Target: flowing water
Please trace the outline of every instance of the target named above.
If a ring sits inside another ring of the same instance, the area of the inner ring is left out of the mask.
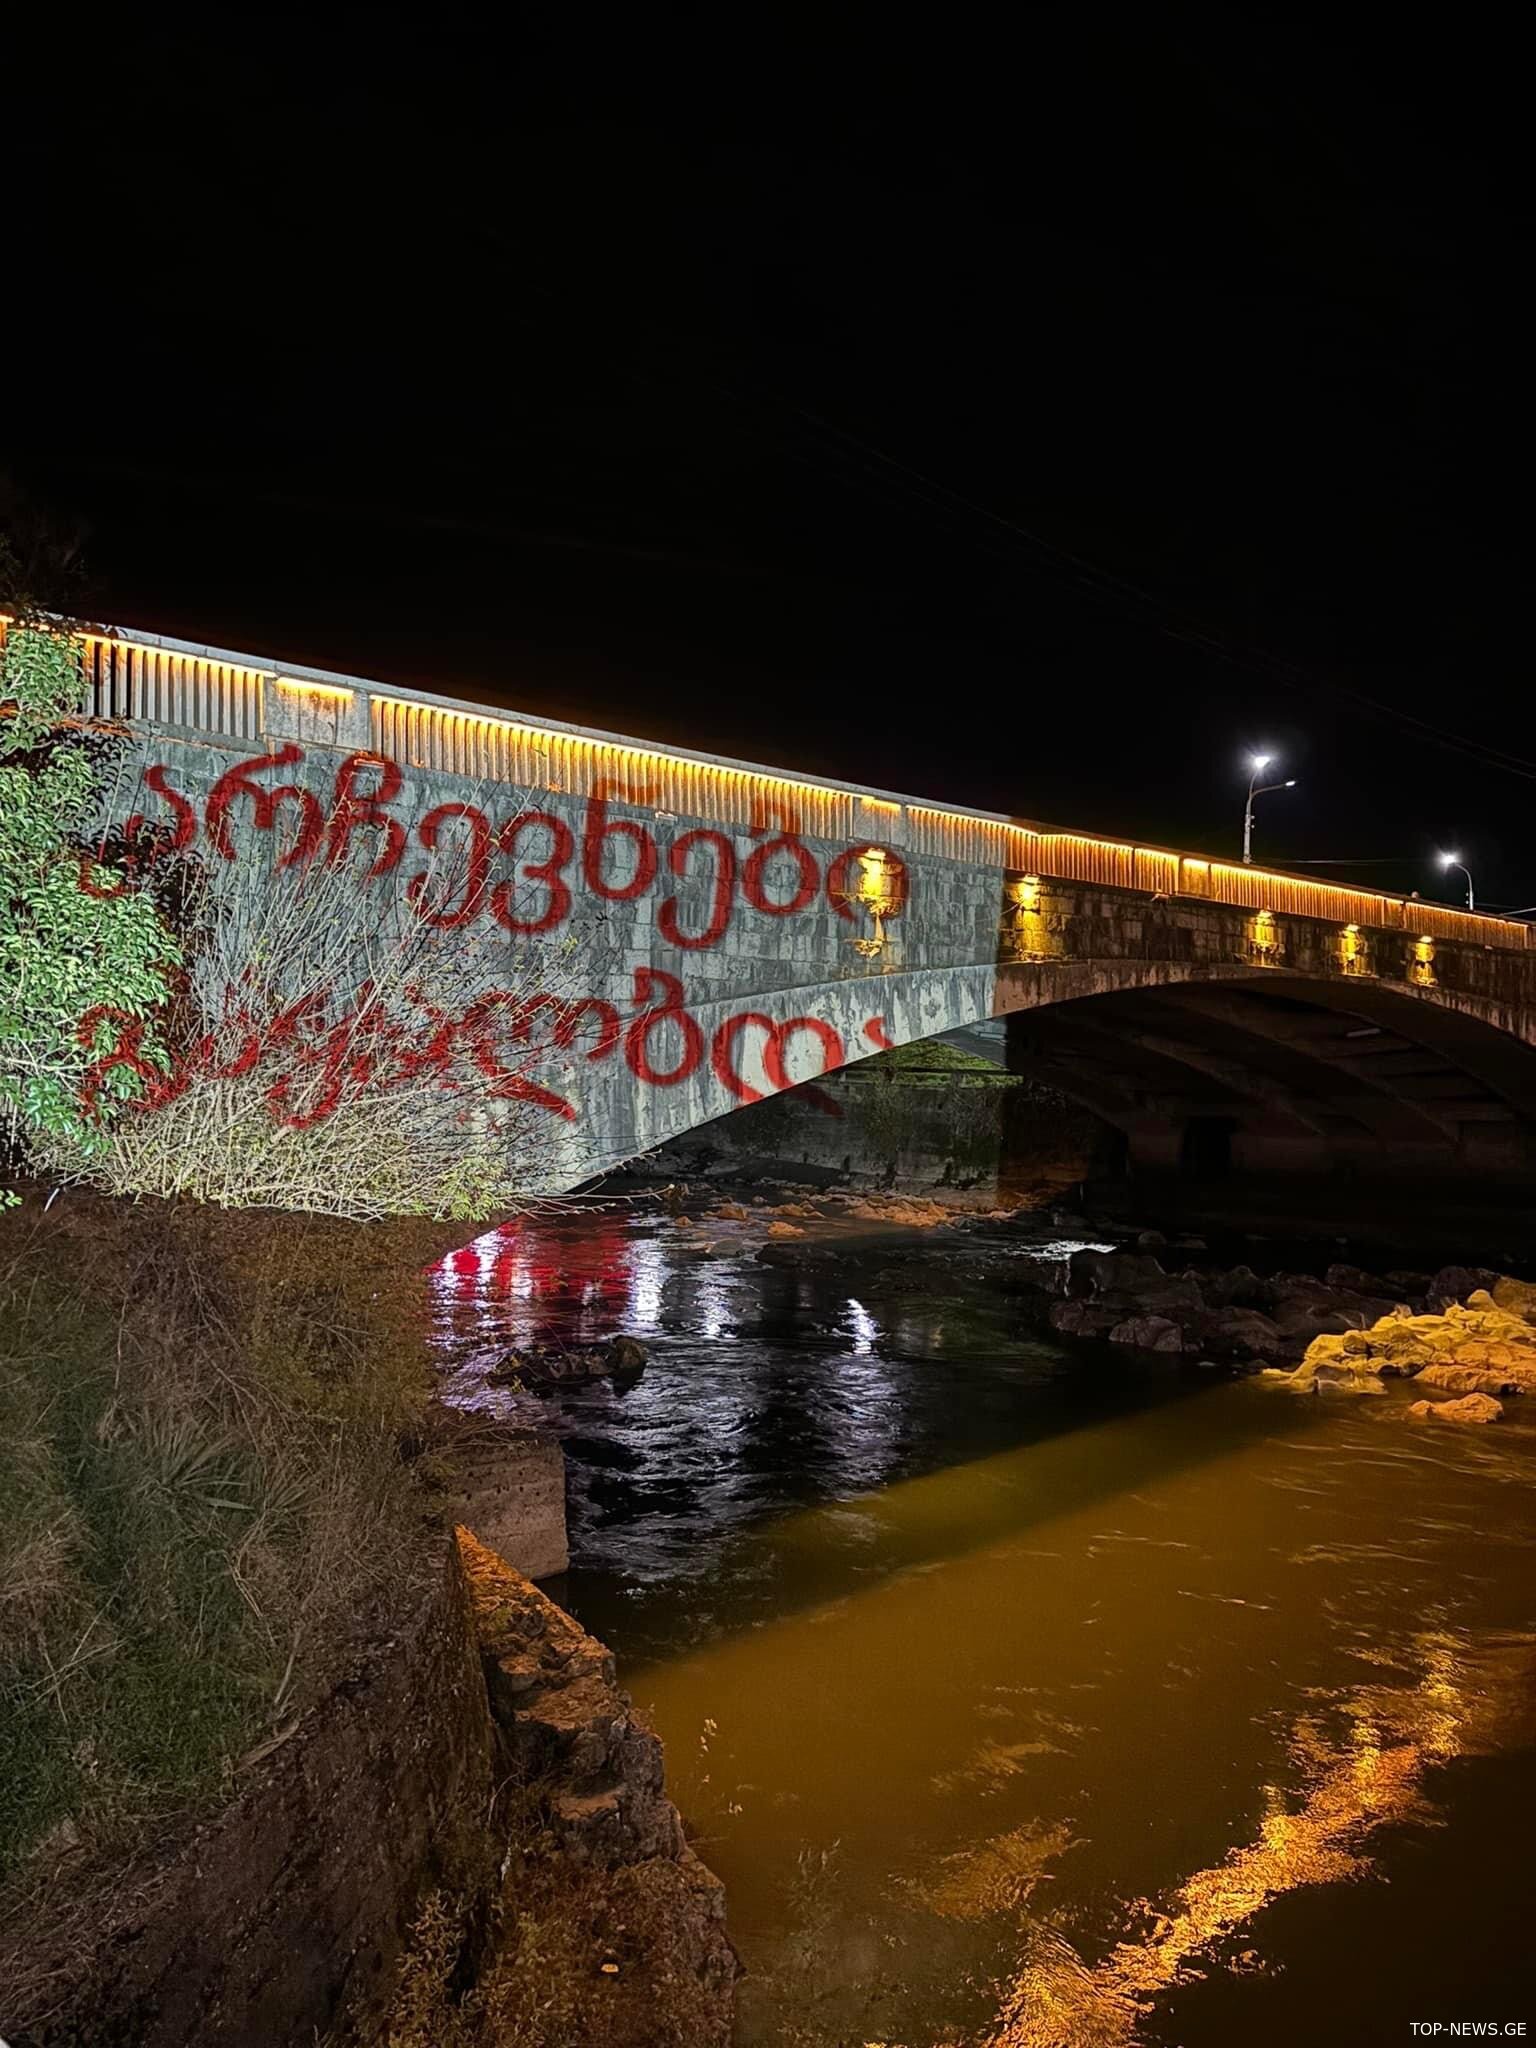
[[[570,1470],[573,1566],[558,1596],[617,1652],[621,1675],[665,1740],[670,1790],[728,1891],[731,1928],[746,1964],[739,2035],[742,2046],[887,2043],[909,2048],[1219,2048],[1414,2042],[1413,2022],[1536,2023],[1530,1920],[1536,1819],[1536,1396],[1488,1430],[1413,1423],[1400,1382],[1384,1398],[1299,1397],[1261,1380],[1049,1340],[1025,1322],[1016,1286],[1061,1246],[1010,1225],[924,1231],[809,1223],[804,1241],[765,1247],[766,1216],[699,1227],[608,1209],[494,1233],[442,1268],[439,1301],[450,1398],[538,1411],[563,1436]],[[600,1337],[622,1328],[653,1347],[645,1377],[624,1395],[600,1383],[534,1404],[489,1389],[483,1368],[499,1346]]]

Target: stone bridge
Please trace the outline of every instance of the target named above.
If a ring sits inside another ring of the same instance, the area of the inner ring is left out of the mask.
[[[548,1057],[541,1075],[558,1141],[540,1181],[562,1189],[765,1094],[899,1044],[1006,1017],[1009,1064],[1050,1081],[1123,1132],[1132,1161],[1162,1167],[1515,1176],[1536,1158],[1536,957],[1526,926],[1436,905],[738,763],[143,634],[82,634],[93,711],[131,734],[109,822],[139,815],[200,855],[233,906],[284,884],[312,858],[355,858],[358,890],[396,892],[432,929],[435,944],[473,954],[477,988],[548,981],[544,1002],[518,1013]]]

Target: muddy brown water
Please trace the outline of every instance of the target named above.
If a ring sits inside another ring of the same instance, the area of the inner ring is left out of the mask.
[[[616,1209],[511,1227],[454,1256],[435,1282],[449,1398],[536,1413],[563,1437],[570,1469],[573,1570],[552,1590],[617,1652],[622,1676],[664,1737],[672,1793],[729,1894],[731,1926],[747,1967],[738,2037],[744,2048],[881,2043],[919,2048],[1212,2048],[1414,2042],[1414,2022],[1536,2029],[1532,1859],[1536,1836],[1536,1398],[1484,1431],[1412,1423],[1402,1385],[1378,1399],[1297,1398],[1263,1381],[1050,1341],[1028,1325],[1014,1290],[1061,1234],[985,1225],[924,1231],[819,1224],[763,1258],[767,1217],[694,1228]],[[621,1328],[652,1345],[652,1364],[627,1394],[597,1385],[537,1403],[491,1389],[484,1368],[500,1346],[599,1337]]]

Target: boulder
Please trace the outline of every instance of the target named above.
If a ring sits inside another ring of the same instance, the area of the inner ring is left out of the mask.
[[[1184,1344],[1183,1332],[1175,1322],[1159,1315],[1136,1315],[1114,1325],[1108,1332],[1108,1341],[1155,1353],[1182,1352]]]
[[[1382,1277],[1389,1291],[1401,1298],[1409,1301],[1420,1300],[1426,1295],[1432,1283],[1432,1275],[1420,1271],[1403,1269],[1393,1269],[1384,1273]]]
[[[1319,1321],[1333,1317],[1341,1328],[1364,1328],[1390,1314],[1399,1304],[1389,1295],[1367,1293],[1329,1283],[1304,1274],[1277,1274],[1270,1283],[1276,1320],[1283,1322],[1286,1315],[1297,1320],[1309,1312]]]
[[[1144,1229],[1137,1234],[1136,1244],[1139,1251],[1150,1252],[1164,1248],[1169,1244],[1165,1233],[1155,1229]]]
[[[1411,1416],[1443,1422],[1481,1425],[1497,1421],[1504,1414],[1501,1403],[1487,1394],[1472,1392],[1459,1399],[1438,1403],[1425,1400],[1412,1403],[1408,1411]]]
[[[1363,1325],[1357,1318],[1324,1307],[1314,1300],[1294,1297],[1284,1297],[1274,1305],[1272,1320],[1284,1336],[1301,1340],[1304,1345],[1324,1334],[1339,1335],[1360,1329]]]
[[[1029,1262],[1032,1283],[1047,1294],[1057,1297],[1065,1297],[1069,1291],[1070,1275],[1070,1261],[1064,1258],[1055,1258]]]
[[[1125,1309],[1120,1305],[1069,1299],[1053,1302],[1048,1313],[1049,1326],[1061,1334],[1078,1337],[1097,1338],[1107,1336],[1110,1330],[1124,1319]]]
[[[1502,1275],[1491,1289],[1491,1303],[1509,1314],[1516,1316],[1532,1324],[1536,1324],[1536,1285]]]
[[[1436,1354],[1423,1339],[1412,1335],[1376,1341],[1377,1333],[1352,1330],[1344,1333],[1326,1333],[1318,1336],[1308,1347],[1300,1370],[1314,1372],[1326,1367],[1349,1371],[1410,1375],[1432,1361]],[[1394,1319],[1396,1328],[1402,1319]]]
[[[1153,1313],[1175,1314],[1186,1311],[1201,1311],[1205,1305],[1198,1279],[1191,1272],[1177,1276],[1170,1276],[1151,1284],[1125,1290],[1139,1307]]]
[[[1279,1367],[1268,1367],[1259,1376],[1293,1393],[1316,1397],[1321,1391],[1316,1375],[1299,1368],[1293,1371],[1287,1371]]]
[[[633,1384],[643,1371],[648,1355],[645,1345],[631,1336],[620,1335],[601,1345],[572,1350],[553,1348],[510,1350],[502,1355],[486,1376],[494,1383],[516,1387],[543,1388],[577,1384],[610,1376],[620,1386]]]
[[[1461,1266],[1448,1266],[1439,1270],[1433,1277],[1425,1291],[1425,1306],[1427,1311],[1436,1312],[1451,1304],[1464,1303],[1470,1294],[1479,1289],[1493,1290],[1502,1276],[1490,1269]]]
[[[1204,1347],[1227,1357],[1279,1358],[1285,1355],[1287,1347],[1281,1332],[1269,1317],[1253,1309],[1235,1306],[1207,1309],[1192,1326]]]
[[[1373,1376],[1378,1372],[1378,1361],[1371,1351],[1368,1332],[1351,1331],[1341,1334],[1327,1334],[1315,1339],[1296,1368],[1297,1378],[1315,1378],[1319,1373],[1328,1372]]]
[[[1331,1297],[1335,1291],[1324,1281],[1310,1273],[1286,1271],[1277,1271],[1269,1278],[1269,1288],[1276,1298],[1294,1296],[1306,1298]]]
[[[1330,1288],[1368,1295],[1384,1295],[1390,1292],[1384,1282],[1360,1267],[1342,1262],[1335,1262],[1326,1269],[1323,1282]]]
[[[602,1350],[608,1371],[617,1386],[632,1386],[642,1375],[648,1360],[648,1348],[639,1340],[627,1334],[621,1334],[609,1340]]]
[[[1442,1362],[1437,1362],[1424,1367],[1415,1377],[1417,1384],[1457,1395],[1475,1392],[1504,1395],[1536,1390],[1536,1364],[1499,1367]]]
[[[1387,1392],[1385,1382],[1379,1376],[1369,1373],[1341,1371],[1337,1368],[1326,1367],[1311,1374],[1313,1383],[1318,1391],[1351,1395],[1381,1395]]]
[[[1216,1305],[1263,1309],[1269,1306],[1272,1298],[1267,1284],[1248,1265],[1239,1265],[1222,1274],[1203,1277],[1201,1285],[1207,1301]]]
[[[1139,1297],[1144,1289],[1165,1284],[1169,1277],[1155,1257],[1133,1253],[1080,1250],[1071,1257],[1071,1292],[1076,1295],[1122,1293]]]
[[[1479,1375],[1501,1375],[1501,1384],[1513,1389],[1536,1389],[1536,1327],[1496,1306],[1483,1290],[1471,1289],[1474,1302],[1480,1296],[1487,1305],[1449,1305],[1443,1314],[1410,1315],[1398,1310],[1363,1331],[1320,1335],[1308,1348],[1304,1363],[1316,1370],[1324,1366],[1410,1376],[1435,1368],[1457,1368]]]

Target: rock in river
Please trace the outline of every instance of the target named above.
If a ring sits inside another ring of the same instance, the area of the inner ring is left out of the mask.
[[[1183,1333],[1178,1324],[1162,1316],[1147,1314],[1133,1316],[1118,1323],[1109,1330],[1108,1339],[1112,1343],[1129,1345],[1145,1351],[1166,1353],[1183,1351]]]
[[[1384,1318],[1368,1329],[1318,1337],[1309,1347],[1300,1370],[1304,1372],[1327,1365],[1349,1370],[1413,1376],[1431,1367],[1456,1367],[1480,1374],[1498,1374],[1509,1389],[1536,1390],[1536,1326],[1494,1305],[1488,1294],[1479,1289],[1465,1308],[1452,1303],[1443,1314],[1410,1315],[1402,1312]]]
[[[1409,1411],[1410,1416],[1451,1423],[1486,1424],[1498,1420],[1503,1414],[1502,1404],[1491,1396],[1474,1392],[1456,1400],[1442,1402],[1418,1401],[1411,1404]]]
[[[496,1383],[537,1388],[570,1385],[609,1377],[620,1390],[633,1384],[642,1374],[648,1355],[645,1345],[630,1335],[619,1335],[600,1345],[579,1349],[542,1348],[507,1351],[488,1375]]]
[[[1288,1347],[1283,1334],[1271,1318],[1253,1309],[1232,1305],[1209,1309],[1200,1317],[1194,1327],[1204,1346],[1229,1357],[1272,1359],[1287,1355]],[[1289,1350],[1289,1356],[1296,1357],[1295,1350]]]
[[[1080,1300],[1060,1300],[1052,1303],[1048,1313],[1050,1327],[1061,1334],[1079,1337],[1095,1338],[1107,1336],[1110,1330],[1124,1319],[1124,1308],[1115,1304]]]
[[[1155,1257],[1143,1254],[1085,1249],[1073,1253],[1070,1263],[1070,1291],[1074,1294],[1094,1294],[1123,1293],[1139,1297],[1148,1289],[1164,1286],[1169,1277]]]

